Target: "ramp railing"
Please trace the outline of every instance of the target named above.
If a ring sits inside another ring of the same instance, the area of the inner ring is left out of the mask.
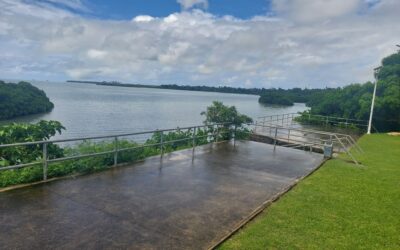
[[[343,128],[358,128],[362,130],[366,130],[368,126],[368,120],[353,119],[340,117],[318,115],[312,114],[307,114],[303,115],[299,113],[287,113],[285,114],[281,114],[273,115],[258,117],[256,122],[263,125],[268,124],[272,125],[289,126],[297,126],[301,124],[312,124],[326,126],[333,126]],[[372,128],[377,131],[375,127]]]
[[[113,165],[117,167],[118,161],[118,154],[127,151],[131,151],[142,148],[151,147],[158,147],[160,156],[163,157],[167,145],[187,141],[193,149],[192,156],[194,157],[195,148],[200,140],[203,139],[203,143],[200,145],[226,140],[231,138],[235,139],[235,134],[231,135],[230,133],[235,130],[226,128],[230,128],[235,125],[228,123],[218,123],[216,124],[211,124],[178,128],[156,130],[132,133],[119,134],[103,136],[87,137],[74,138],[70,139],[51,140],[24,142],[9,144],[0,144],[0,160],[2,156],[1,153],[11,148],[32,147],[42,151],[42,155],[39,159],[29,162],[18,162],[18,164],[4,166],[0,166],[0,171],[25,168],[40,165],[42,165],[43,175],[43,180],[48,179],[48,165],[52,163],[97,156],[108,155],[113,155]],[[100,152],[87,153],[76,155],[49,158],[49,149],[50,145],[64,143],[79,142],[91,140],[106,140],[104,139],[113,140],[113,147],[112,149]],[[128,147],[123,147],[120,142],[120,139],[128,137],[144,135],[150,136],[155,133],[159,133],[160,137],[159,142],[151,143],[145,143]],[[167,132],[175,132],[177,131],[186,131],[188,136],[178,139],[168,140],[164,139]],[[199,135],[198,130],[202,129],[204,131],[203,135]],[[188,144],[186,148],[190,146]]]
[[[353,146],[357,153],[363,153],[362,149],[356,142],[352,136],[345,134],[306,129],[298,128],[273,124],[264,124],[256,123],[254,126],[253,134],[264,136],[272,141],[275,149],[276,145],[293,148],[302,148],[305,150],[316,151],[318,150],[324,152],[327,147],[331,147],[333,152],[339,153],[344,151],[357,166],[359,163],[349,149]]]

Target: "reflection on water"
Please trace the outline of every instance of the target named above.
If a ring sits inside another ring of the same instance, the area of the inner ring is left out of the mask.
[[[33,82],[34,85],[44,90],[55,106],[52,112],[45,114],[24,117],[2,122],[3,123],[14,122],[35,122],[41,120],[59,120],[67,129],[59,138],[68,138],[86,136],[93,136],[135,132],[167,128],[188,126],[201,124],[204,118],[199,114],[216,99],[228,105],[235,105],[238,111],[254,118],[261,116],[302,111],[306,109],[305,104],[296,104],[291,107],[277,107],[265,106],[258,103],[258,96],[204,92],[186,91],[140,88],[130,88],[73,83]]]

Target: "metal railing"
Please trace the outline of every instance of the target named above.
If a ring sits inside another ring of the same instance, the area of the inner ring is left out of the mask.
[[[159,153],[162,159],[165,152],[166,145],[191,140],[192,154],[193,158],[197,140],[206,138],[207,143],[217,142],[222,134],[227,133],[231,134],[226,138],[232,138],[234,143],[236,139],[236,126],[231,123],[219,123],[217,124],[210,124],[178,128],[164,129],[140,132],[100,136],[53,140],[48,140],[7,144],[0,144],[0,150],[12,147],[41,146],[42,155],[41,159],[35,161],[0,167],[0,171],[24,168],[33,166],[42,165],[43,173],[43,180],[47,180],[48,176],[48,168],[49,164],[59,162],[111,154],[113,157],[113,165],[118,166],[118,155],[120,152],[131,151],[142,148],[151,147],[159,147]],[[304,129],[294,128],[290,126],[285,126],[284,120],[292,122],[296,114],[292,113],[278,116],[271,116],[264,117],[264,123],[259,122],[246,124],[248,126],[255,126],[249,132],[258,134],[260,127],[264,130],[268,127],[270,136],[274,132],[274,151],[278,141],[286,139],[288,144],[281,146],[292,147],[304,147],[309,146],[312,152],[312,147],[318,146],[322,147],[327,143],[336,144],[335,148],[338,148],[347,153],[354,162],[358,165],[358,162],[348,149],[348,146],[355,146],[360,153],[362,150],[351,136],[344,134],[334,133]],[[106,139],[113,139],[113,149],[99,152],[63,156],[59,158],[49,158],[49,145],[60,143],[75,142],[93,140],[103,140]],[[121,138],[130,136],[149,135],[160,132],[160,142],[154,143],[145,143],[129,147],[121,147],[120,142]],[[172,140],[165,140],[165,132],[182,131],[185,130],[190,131],[189,136],[184,138]],[[203,136],[198,136],[196,132],[203,128],[208,130]],[[312,137],[297,133],[306,133],[320,136]],[[273,123],[275,120],[280,121],[280,125]]]
[[[339,117],[331,116],[327,116],[311,114],[307,114],[302,116],[300,113],[287,113],[285,114],[281,114],[273,115],[258,117],[257,119],[257,123],[278,125],[285,126],[294,126],[301,125],[294,119],[303,116],[303,123],[305,124],[309,123],[310,124],[314,123],[327,126],[329,125],[338,126],[342,128],[346,128],[355,127],[366,130],[368,126],[368,121],[366,120],[355,119]],[[377,131],[375,127],[373,127],[376,132]]]
[[[48,175],[47,172],[49,163],[52,163],[97,156],[113,154],[113,165],[117,167],[118,161],[118,153],[147,147],[159,147],[161,157],[163,157],[165,150],[165,146],[169,144],[192,140],[192,156],[194,157],[196,142],[199,139],[206,138],[208,143],[218,142],[220,136],[226,133],[230,133],[230,131],[224,131],[220,129],[235,126],[233,134],[231,138],[235,139],[236,126],[230,123],[218,123],[216,124],[211,124],[187,127],[156,130],[132,133],[117,134],[113,135],[88,137],[84,137],[68,139],[52,140],[48,140],[7,144],[0,144],[0,149],[11,148],[9,147],[34,146],[42,146],[42,157],[40,161],[36,161],[1,167],[0,166],[0,171],[30,167],[38,165],[42,165],[43,171],[43,180],[47,180]],[[98,140],[100,139],[113,139],[114,143],[114,148],[111,150],[100,152],[69,156],[49,159],[48,148],[49,145],[59,143],[93,140]],[[138,146],[121,148],[120,149],[119,140],[122,137],[153,134],[156,133],[160,133],[160,143],[142,144]],[[164,138],[165,132],[182,131],[184,130],[191,131],[191,136],[180,139],[166,141]],[[196,132],[202,128],[207,129],[206,135],[201,136],[197,136]]]
[[[286,126],[264,123],[256,123],[253,132],[256,135],[261,135],[266,136],[273,140],[274,150],[278,142],[282,147],[301,148],[305,149],[307,148],[311,151],[318,148],[324,151],[324,147],[331,145],[333,151],[346,153],[357,166],[359,164],[354,155],[350,152],[349,148],[354,147],[358,153],[363,153],[362,148],[357,143],[352,136],[346,134],[329,132],[309,129],[295,128],[290,126]]]

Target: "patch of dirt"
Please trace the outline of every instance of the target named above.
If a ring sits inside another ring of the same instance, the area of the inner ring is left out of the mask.
[[[400,132],[390,132],[386,134],[390,135],[395,136],[400,136]]]

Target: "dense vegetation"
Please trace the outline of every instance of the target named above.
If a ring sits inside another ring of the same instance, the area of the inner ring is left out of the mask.
[[[365,167],[357,167],[350,163],[339,159],[332,159],[327,162],[317,171],[303,181],[273,204],[230,239],[222,245],[221,249],[400,249],[400,194],[399,190],[400,176],[400,137],[391,136],[382,134],[364,136],[359,140],[359,144],[366,152],[358,157]]]
[[[356,119],[368,120],[370,111],[373,90],[374,86],[373,83],[368,82],[363,84],[352,84],[341,88],[331,89],[316,93],[307,101],[307,105],[311,108],[310,113],[313,114],[335,116]],[[400,51],[383,59],[382,66],[376,71],[377,84],[377,88],[374,111],[373,124],[379,131],[383,131],[400,130]],[[304,117],[308,117],[308,112],[304,112]]]
[[[227,125],[221,126],[217,131],[214,126],[196,129],[196,133],[192,130],[178,130],[166,133],[156,132],[142,144],[129,140],[118,140],[118,145],[119,149],[135,148],[124,151],[118,153],[118,163],[134,162],[150,156],[161,154],[161,149],[164,153],[187,148],[193,147],[193,136],[196,145],[202,145],[214,141],[228,140],[232,137],[234,128]],[[27,163],[38,162],[37,166],[23,168],[12,170],[0,170],[0,187],[37,181],[43,179],[42,164],[42,145],[32,145],[28,146],[24,146],[0,148],[0,168],[12,165]],[[57,133],[61,133],[65,129],[58,121],[41,121],[36,124],[19,124],[15,123],[8,125],[0,126],[0,144],[9,144],[19,142],[24,142],[48,140]],[[88,173],[103,170],[108,168],[114,164],[114,155],[112,153],[91,157],[54,163],[50,163],[48,167],[48,178],[81,173]],[[219,102],[214,102],[206,111],[201,114],[205,116],[204,124],[221,123],[232,123],[236,125],[236,138],[242,138],[247,137],[249,131],[244,128],[244,123],[251,122],[251,118],[237,112],[234,106],[228,107]],[[73,156],[94,153],[99,153],[109,151],[113,151],[115,145],[113,141],[107,141],[95,142],[87,140],[75,145],[62,147],[54,144],[48,144],[48,155],[49,159]],[[162,140],[164,143],[163,148],[159,145]]]
[[[294,105],[294,102],[292,100],[285,96],[280,94],[273,91],[269,91],[267,92],[262,94],[259,99],[259,102],[265,104],[279,105],[286,106],[290,106]]]
[[[273,104],[278,105],[291,106],[295,103],[307,103],[311,98],[313,96],[326,91],[330,91],[330,89],[303,89],[299,88],[285,89],[278,88],[278,89],[273,88],[269,89],[263,89],[260,95],[259,102],[265,104]]]
[[[46,95],[45,92],[30,84],[26,82],[20,82],[16,84],[12,83],[6,83],[0,80],[0,119],[7,119],[25,115],[41,113],[51,111],[54,106],[53,104]]]
[[[178,90],[197,91],[214,92],[227,93],[244,94],[259,95],[266,89],[262,88],[239,88],[224,86],[212,87],[214,86],[201,86],[179,85],[175,84],[155,85],[140,84],[122,83],[114,81],[109,82],[105,81],[83,81],[69,80],[66,82],[75,83],[83,83],[99,85],[107,86],[128,87],[150,88],[167,89]]]
[[[160,88],[165,89],[183,90],[194,91],[216,92],[227,93],[244,94],[259,95],[266,89],[254,88],[239,88],[224,86],[212,87],[214,86],[198,86],[180,85],[172,84],[170,85],[160,85]]]

